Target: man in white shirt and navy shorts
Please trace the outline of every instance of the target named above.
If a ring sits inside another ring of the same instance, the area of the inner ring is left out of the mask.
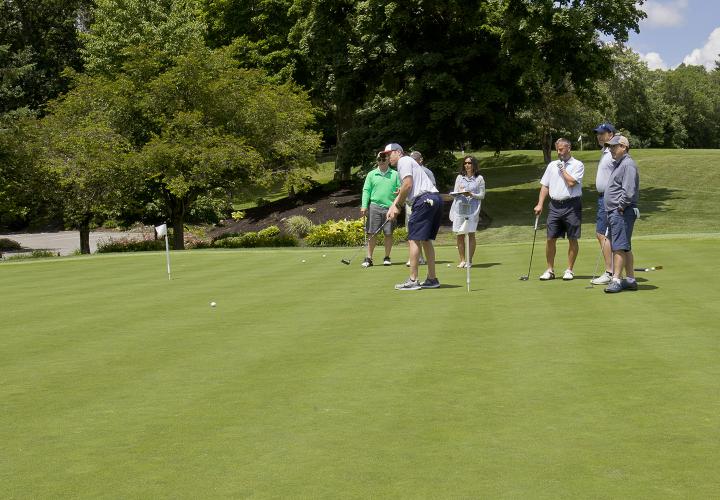
[[[581,234],[582,210],[582,181],[584,174],[584,163],[572,157],[570,140],[560,137],[555,143],[558,159],[549,163],[541,180],[541,187],[538,202],[534,209],[535,215],[541,215],[546,197],[550,196],[549,210],[547,220],[547,237],[546,248],[547,270],[538,278],[542,281],[555,279],[554,265],[557,239],[566,236],[569,242],[568,257],[568,265],[563,275],[563,280],[574,280],[574,266],[579,250],[578,240]]]
[[[387,145],[381,153],[389,155],[390,164],[396,166],[401,184],[398,194],[388,211],[387,217],[390,221],[395,219],[407,201],[413,208],[408,223],[408,234],[410,270],[410,276],[407,281],[394,287],[399,290],[417,290],[423,288],[438,288],[440,284],[436,276],[435,251],[432,242],[436,237],[440,226],[442,215],[442,200],[436,187],[422,167],[411,156],[404,156],[403,148],[398,143],[392,143]],[[418,278],[418,264],[421,246],[424,251],[427,263],[428,272],[426,280],[421,283]]]

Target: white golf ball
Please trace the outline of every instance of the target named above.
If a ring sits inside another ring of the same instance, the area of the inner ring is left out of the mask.
[[[322,257],[325,258],[326,256],[326,254],[323,254]]]
[[[304,259],[303,258],[302,263],[305,263],[307,261]]]
[[[210,306],[212,307],[216,307],[217,303],[216,305],[216,302],[212,301],[214,302],[210,302]]]
[[[451,267],[451,266],[448,262],[447,267]]]

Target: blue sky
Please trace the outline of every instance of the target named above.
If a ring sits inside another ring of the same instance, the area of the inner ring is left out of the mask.
[[[639,34],[631,33],[628,45],[646,61],[651,69],[671,69],[682,63],[704,66],[712,70],[715,66],[714,61],[720,58],[720,0],[646,0],[641,8],[649,15],[641,22]]]

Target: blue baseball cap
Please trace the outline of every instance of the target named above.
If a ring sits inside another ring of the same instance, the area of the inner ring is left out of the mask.
[[[613,133],[613,134],[617,132],[615,128],[612,124],[608,122],[604,122],[599,125],[594,130],[595,133],[599,133],[608,132]]]

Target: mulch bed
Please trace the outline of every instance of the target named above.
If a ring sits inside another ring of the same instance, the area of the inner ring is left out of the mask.
[[[261,230],[274,224],[284,230],[282,221],[290,216],[301,215],[306,217],[316,224],[321,224],[328,220],[355,219],[360,218],[360,211],[362,184],[354,184],[340,187],[336,190],[328,193],[320,187],[293,198],[288,197],[265,205],[245,210],[245,216],[241,221],[228,220],[209,232],[209,236],[216,237],[226,232],[241,233]],[[445,202],[442,226],[453,226],[448,217],[451,203]],[[485,222],[491,222],[483,210],[480,227]],[[403,223],[404,211],[399,222]]]

